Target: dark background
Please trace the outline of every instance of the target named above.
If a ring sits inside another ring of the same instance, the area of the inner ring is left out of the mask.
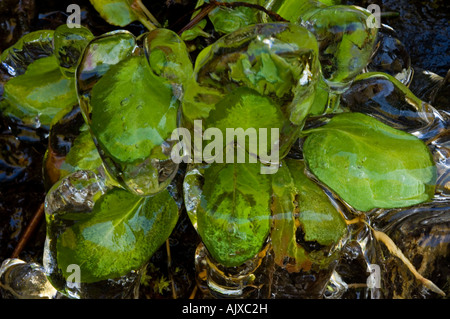
[[[45,190],[42,179],[42,159],[47,147],[47,132],[45,128],[35,130],[15,124],[0,114],[0,262],[9,257],[16,246],[25,228],[45,197]],[[398,12],[398,17],[382,19],[382,23],[387,24],[394,28],[410,54],[412,66],[433,72],[445,78],[450,66],[450,2],[446,0],[425,1],[411,0],[344,1],[344,4],[355,4],[366,8],[371,3],[378,4],[383,12]],[[65,23],[68,15],[65,11],[69,4],[78,3],[82,9],[82,24],[88,27],[96,35],[119,28],[109,25],[103,21],[87,0],[71,0],[67,1],[49,0],[0,0],[0,52],[12,45],[23,35],[29,32],[42,29],[54,29],[58,26]],[[182,267],[176,280],[176,288],[180,297],[188,297],[194,285],[193,255],[198,239],[187,218],[184,214],[170,239],[173,263]],[[196,1],[186,0],[143,0],[144,3],[159,21],[168,21],[167,27],[177,32],[189,21],[190,12],[194,7]],[[42,262],[42,251],[45,238],[45,222],[40,225],[19,257],[24,260]],[[164,246],[152,259],[153,268],[148,270],[150,275],[154,272],[168,276],[168,271],[165,262],[167,258]],[[156,294],[154,287],[143,287],[142,297],[170,298],[171,294],[168,289]],[[136,22],[125,28],[137,35],[145,31],[141,24]]]

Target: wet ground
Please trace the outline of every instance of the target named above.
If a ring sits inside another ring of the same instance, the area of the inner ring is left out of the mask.
[[[48,142],[48,132],[46,128],[32,129],[17,124],[0,114],[0,261],[10,257],[26,227],[45,198],[45,189],[42,179],[42,161]],[[411,57],[413,67],[431,71],[445,78],[450,66],[450,2],[443,0],[432,1],[404,0],[381,0],[379,1],[348,1],[348,3],[357,4],[366,7],[371,3],[378,3],[383,11],[398,12],[399,16],[381,20],[396,29],[399,38],[405,45]],[[82,24],[88,26],[94,34],[98,35],[116,28],[106,24],[93,9],[88,1],[26,0],[0,0],[0,52],[14,43],[24,34],[38,29],[53,29],[66,21],[68,15],[64,11],[68,4],[76,2],[82,7]],[[146,278],[153,278],[142,285],[141,297],[164,298],[172,298],[172,289],[167,285],[171,274],[174,278],[177,297],[188,297],[195,286],[193,254],[199,240],[184,213],[170,239],[173,270],[167,268],[167,247],[162,247],[151,260]],[[144,1],[160,22],[168,19],[168,26],[176,25],[176,31],[188,21],[184,16],[194,5],[193,1],[168,0],[166,1]],[[43,221],[36,231],[19,257],[24,260],[42,262],[42,253],[45,236],[45,225]],[[145,30],[137,22],[126,28],[137,35]]]

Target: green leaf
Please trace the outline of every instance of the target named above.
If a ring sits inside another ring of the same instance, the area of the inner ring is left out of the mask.
[[[62,233],[57,240],[57,263],[66,278],[71,274],[66,272],[70,264],[76,264],[80,266],[81,282],[90,283],[108,279],[117,278],[143,266],[170,235],[178,219],[178,207],[167,190],[150,197],[140,197],[118,188],[113,188],[96,201],[92,211],[88,218],[81,219]]]
[[[211,11],[208,16],[212,23],[216,32],[223,33],[230,33],[250,25],[255,24],[259,22],[257,15],[259,10],[243,6],[239,6],[234,8],[218,7]],[[261,1],[257,0],[244,0],[240,2],[252,4],[260,4]],[[226,0],[222,2],[229,3],[236,2],[231,0]]]
[[[361,211],[368,211],[374,208],[390,208],[410,206],[430,200],[434,194],[436,175],[436,169],[430,152],[424,143],[413,135],[394,129],[369,116],[358,113],[345,113],[334,116],[325,126],[303,132],[308,135],[303,147],[304,155],[309,168],[317,178],[329,187],[351,206]]]
[[[61,173],[60,178],[70,174],[78,170],[89,170],[97,173],[97,169],[102,165],[102,161],[89,131],[86,127],[81,132],[79,136],[75,139],[71,148],[69,152],[66,156],[64,161],[61,165],[60,169]]]
[[[285,19],[293,23],[297,22],[312,12],[325,6],[324,3],[326,1],[302,0],[286,0],[282,1],[273,1],[267,2],[266,7],[270,10],[278,14]]]
[[[191,41],[195,39],[200,36],[208,38],[212,36],[208,33],[204,31],[204,27],[205,28],[207,24],[207,20],[203,19],[197,24],[192,28],[185,31],[180,36],[183,41]]]
[[[273,217],[273,225],[271,235],[272,246],[274,251],[274,259],[276,264],[285,268],[290,272],[307,271],[314,267],[315,269],[327,267],[331,261],[335,259],[334,249],[347,234],[347,227],[342,215],[333,205],[328,197],[318,185],[307,178],[304,173],[305,166],[303,161],[287,159],[282,164],[277,173],[273,175],[272,187],[273,191],[272,211]]]
[[[136,20],[137,20],[137,16],[136,16],[131,8],[131,4],[133,3],[133,0],[89,0],[94,7],[99,13],[101,17],[109,23],[113,25],[120,26],[122,27],[127,25]]]
[[[39,59],[29,65],[25,73],[16,77],[10,79],[4,86],[4,99],[1,103],[0,107],[5,114],[14,116],[19,118],[26,123],[34,122],[37,117],[39,121],[42,125],[50,125],[54,117],[59,113],[66,113],[71,110],[73,106],[78,104],[78,98],[76,93],[74,80],[65,78],[61,72],[55,56],[50,56]]]
[[[68,78],[72,78],[75,76],[75,72],[81,58],[83,52],[87,45],[94,37],[90,30],[80,25],[76,27],[70,27],[66,24],[64,24],[55,29],[54,36],[54,53],[59,63],[62,73]]]
[[[229,93],[223,100],[216,104],[215,109],[211,111],[208,118],[204,123],[205,129],[210,128],[216,128],[220,129],[225,139],[226,135],[226,128],[241,128],[245,131],[248,129],[255,129],[257,134],[259,134],[259,129],[264,128],[278,128],[280,132],[286,120],[282,112],[272,100],[265,96],[245,87],[240,87]],[[252,150],[256,153],[259,152],[258,145],[259,139],[255,140],[250,138],[244,140],[244,145],[240,145],[250,154],[254,154]],[[271,131],[267,130],[267,152],[270,152],[272,147],[272,138]],[[237,144],[241,143],[238,138]],[[206,145],[209,141],[205,141]]]
[[[323,75],[333,89],[341,89],[345,84],[349,84],[367,65],[373,52],[377,36],[377,28],[367,28],[366,21],[371,13],[357,6],[341,5],[337,5],[323,8],[314,12],[307,20],[305,24],[310,31],[314,33],[319,44],[320,51],[319,56]]]
[[[260,164],[219,164],[215,163],[204,169],[204,182],[200,198],[197,202],[195,207],[188,207],[189,214],[192,222],[197,225],[197,229],[206,247],[216,261],[228,267],[240,265],[255,256],[261,250],[269,232],[270,226],[270,175],[260,175]]]
[[[151,69],[155,75],[166,78],[171,83],[181,85],[183,88],[193,75],[193,66],[185,43],[176,33],[171,30],[159,28],[149,33],[145,38],[145,42],[144,46],[147,58]]]
[[[128,163],[149,157],[155,147],[160,146],[176,127],[176,119],[178,103],[172,92],[171,86],[163,79],[156,76],[151,72],[145,57],[141,56],[134,56],[125,59],[112,67],[95,85],[92,90],[92,98],[91,102],[92,110],[91,128],[103,150],[118,162]]]
[[[40,58],[51,56],[53,53],[54,30],[40,30],[38,31],[31,32],[23,36],[12,46],[4,50],[0,56],[0,62],[7,71],[9,75],[14,76],[22,75],[30,64]]]

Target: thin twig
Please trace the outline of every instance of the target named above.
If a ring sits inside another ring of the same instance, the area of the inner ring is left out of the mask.
[[[167,260],[167,265],[168,269],[169,279],[171,281],[172,291],[172,295],[173,299],[177,299],[177,297],[174,280],[171,268],[172,267],[172,263],[170,246],[169,239],[167,239],[166,242]]]
[[[380,231],[375,230],[372,228],[373,233],[376,239],[384,243],[390,252],[401,260],[408,268],[419,281],[426,287],[432,291],[443,296],[447,295],[431,281],[423,277],[416,269],[409,260],[388,236],[384,233]]]
[[[151,13],[147,8],[142,2],[142,0],[135,0],[136,2],[144,13],[153,24],[157,27],[161,27],[161,25],[158,21]]]
[[[27,226],[12,254],[10,258],[18,258],[18,257],[26,245],[30,238],[33,233],[40,223],[44,216],[44,203],[42,203]]]
[[[195,285],[192,292],[191,293],[189,297],[189,299],[193,299],[195,298],[198,287],[199,286]]]
[[[212,4],[209,4],[199,7],[200,11],[188,24],[178,31],[177,35],[181,35],[183,32],[192,28],[196,25],[212,11],[216,6]]]
[[[150,13],[145,7],[141,1],[140,0],[136,0],[131,4],[131,8],[134,13],[137,17],[140,22],[150,31],[154,31],[157,27],[152,20],[153,19],[159,24],[153,16],[153,15],[148,16],[146,12]]]

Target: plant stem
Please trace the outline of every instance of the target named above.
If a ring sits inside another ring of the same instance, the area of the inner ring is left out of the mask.
[[[426,287],[432,291],[442,296],[447,295],[431,281],[425,278],[418,272],[414,266],[409,260],[396,245],[388,235],[381,231],[376,230],[364,220],[360,219],[360,221],[367,225],[371,230],[376,240],[380,241],[386,246],[390,253],[400,259],[407,267],[416,278]]]
[[[373,233],[376,239],[384,243],[390,252],[401,260],[408,268],[419,281],[426,287],[432,291],[443,296],[447,295],[431,281],[423,277],[416,269],[409,260],[395,244],[391,239],[391,238],[384,233],[380,231],[375,230],[372,228]]]
[[[173,299],[177,299],[177,295],[176,293],[174,280],[172,272],[172,262],[170,246],[169,239],[167,239],[166,242],[167,259],[167,263],[169,279],[171,281],[172,291],[172,295]]]
[[[207,5],[200,7],[200,11],[188,24],[178,31],[177,35],[181,35],[183,32],[192,28],[197,24],[211,12],[216,6],[212,4],[207,4]]]
[[[40,223],[44,216],[44,203],[42,203],[34,215],[24,232],[20,239],[11,256],[11,258],[18,258],[18,257],[29,240],[29,239],[33,233]]]
[[[139,21],[150,31],[152,31],[156,29],[161,26],[159,22],[157,20],[150,12],[145,6],[142,2],[142,0],[133,0],[135,1],[131,4],[131,8],[138,18]]]

